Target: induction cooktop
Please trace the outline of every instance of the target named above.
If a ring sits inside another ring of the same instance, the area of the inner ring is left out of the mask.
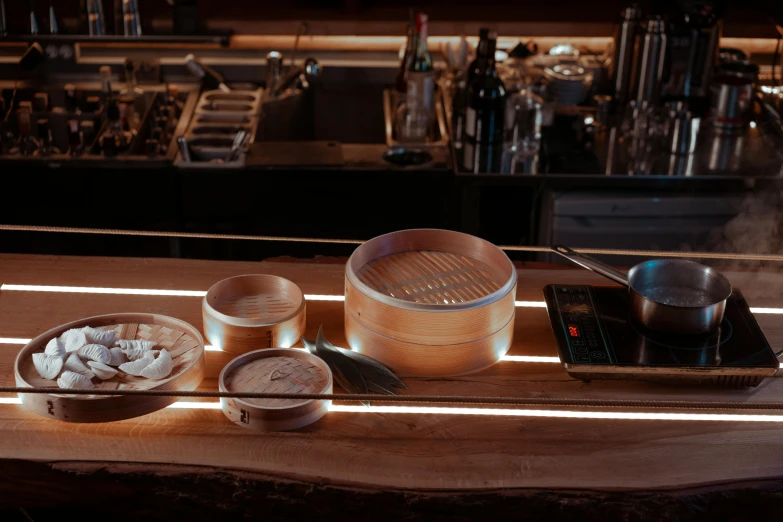
[[[740,388],[757,386],[765,377],[775,376],[779,363],[741,293],[735,290],[728,299],[723,321],[718,329],[708,334],[691,336],[662,334],[647,330],[629,318],[628,291],[625,287],[603,286],[548,285],[544,290],[547,309],[557,343],[559,355],[564,369],[573,377],[585,380],[598,379],[634,379],[667,382],[684,382]]]

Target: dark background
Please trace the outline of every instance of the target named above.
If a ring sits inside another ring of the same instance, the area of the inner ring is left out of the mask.
[[[431,21],[494,21],[511,22],[606,23],[614,21],[621,8],[630,4],[630,0],[605,0],[598,2],[587,2],[583,0],[519,0],[513,3],[506,0],[420,0],[278,0],[274,2],[239,0],[198,0],[199,13],[205,21],[230,20],[268,22],[276,20],[365,20],[390,21],[407,19],[410,7],[428,12]],[[723,0],[714,3],[723,11],[729,33],[737,32],[736,36],[775,37],[774,33],[761,35],[753,31],[743,34],[736,28],[743,26],[769,24],[769,17],[783,24],[783,3],[779,0]],[[29,30],[29,0],[4,0],[11,34]],[[138,0],[140,10],[146,25],[150,25],[154,18],[157,26],[171,19],[172,7],[164,0]],[[696,3],[683,0],[648,0],[637,2],[645,13],[672,13],[678,4]],[[80,0],[51,0],[63,25],[69,26],[75,20]],[[39,22],[43,24],[50,1],[46,0],[35,0]],[[103,0],[106,18],[112,17],[114,0]],[[176,0],[190,2],[195,0]]]

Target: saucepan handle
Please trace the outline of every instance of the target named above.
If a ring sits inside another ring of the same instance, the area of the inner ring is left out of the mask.
[[[620,271],[611,266],[600,261],[590,256],[579,253],[568,247],[561,245],[556,245],[551,248],[554,252],[579,265],[624,286],[629,287],[627,274]]]

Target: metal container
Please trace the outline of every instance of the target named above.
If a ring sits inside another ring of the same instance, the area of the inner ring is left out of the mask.
[[[670,25],[670,36],[668,40],[667,73],[667,81],[663,88],[663,95],[672,98],[705,98],[708,93],[708,88],[713,69],[718,61],[722,24],[712,6],[708,4],[696,4]]]
[[[694,117],[684,104],[676,104],[670,109],[667,124],[667,149],[670,154],[685,155],[693,154],[695,149],[701,122],[700,118]]]
[[[728,131],[738,131],[744,129],[748,122],[753,102],[753,80],[743,76],[721,73],[713,79],[712,87],[711,116],[715,127]]]
[[[660,96],[666,56],[667,44],[666,25],[662,17],[656,16],[647,19],[645,26],[645,31],[641,38],[639,45],[640,50],[636,60],[634,71],[634,77],[633,98],[639,103],[646,101],[656,104]]]
[[[633,5],[622,10],[615,34],[613,56],[609,71],[615,95],[614,96],[620,106],[624,105],[628,98],[631,85],[631,77],[637,41],[640,32],[641,10],[637,6]]]
[[[722,321],[727,300],[732,292],[731,284],[723,274],[709,267],[691,261],[678,259],[661,259],[646,261],[632,267],[627,274],[593,258],[563,246],[554,246],[553,251],[583,267],[627,287],[629,291],[629,317],[642,326],[652,331],[687,335],[698,335],[715,331]]]

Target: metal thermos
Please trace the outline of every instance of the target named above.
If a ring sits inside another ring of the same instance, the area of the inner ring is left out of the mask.
[[[719,43],[721,35],[722,24],[711,4],[701,3],[693,6],[670,25],[670,32],[668,42],[667,79],[662,91],[665,97],[676,99],[706,98],[711,75],[719,57]]]
[[[634,74],[633,98],[638,104],[646,101],[653,104],[658,102],[660,95],[664,69],[667,44],[666,25],[664,20],[659,15],[647,19],[645,26],[645,31],[641,37],[639,44],[639,53],[636,59]]]
[[[728,131],[742,131],[748,122],[753,102],[753,80],[747,77],[731,74],[721,73],[713,78],[712,86],[711,115],[715,127]]]
[[[700,124],[700,118],[694,116],[683,103],[678,103],[671,106],[669,111],[667,125],[667,149],[670,154],[681,155],[691,155],[695,150]]]
[[[635,4],[622,10],[614,38],[614,46],[613,57],[609,72],[614,90],[614,98],[621,107],[628,99],[631,86],[633,64],[638,36],[640,32],[641,10]]]

